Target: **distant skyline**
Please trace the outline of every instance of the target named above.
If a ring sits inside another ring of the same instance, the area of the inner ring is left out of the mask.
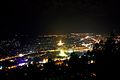
[[[24,0],[16,1],[12,0],[14,1],[3,1],[2,6],[1,4],[0,27],[0,34],[1,36],[5,36],[9,34],[17,33],[28,34],[33,34],[42,33],[46,34],[51,33],[57,33],[57,34],[61,33],[80,32],[87,32],[100,33],[104,33],[109,32],[115,30],[120,31],[120,27],[119,29],[120,23],[120,14],[119,10],[120,6],[119,5],[119,1],[109,0],[99,0],[101,1],[93,0],[79,0],[75,1],[53,0]]]

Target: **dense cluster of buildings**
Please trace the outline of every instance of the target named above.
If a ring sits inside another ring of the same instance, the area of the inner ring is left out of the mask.
[[[51,58],[55,61],[59,60],[63,61],[61,60],[69,59],[71,53],[75,52],[79,55],[80,59],[82,55],[86,56],[86,53],[89,49],[89,51],[93,49],[93,45],[96,43],[99,43],[99,41],[105,38],[101,35],[97,35],[92,33],[69,33],[71,34],[57,35],[37,35],[39,36],[34,39],[30,36],[26,35],[15,35],[12,39],[4,40],[0,42],[0,52],[1,52],[0,56],[0,61],[3,62],[4,63],[6,61],[10,62],[14,62],[18,63],[17,65],[26,65],[26,63],[30,62],[31,64],[34,61],[41,63],[45,63],[47,62],[49,58]],[[19,61],[22,63],[15,62],[18,61],[20,60],[22,61]],[[9,67],[11,66],[7,66],[7,68]],[[24,61],[21,60],[22,59],[24,60]],[[13,66],[15,65],[10,65]],[[2,63],[1,64],[2,67]],[[60,64],[60,61],[59,62]],[[24,62],[25,61],[25,63]]]

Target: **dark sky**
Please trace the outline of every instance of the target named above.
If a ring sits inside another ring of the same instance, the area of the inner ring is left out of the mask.
[[[1,5],[0,8],[0,35],[6,35],[14,33],[30,34],[45,33],[43,34],[52,33],[59,33],[78,32],[88,32],[103,33],[113,31],[111,30],[115,29],[119,31],[120,21],[120,14],[119,10],[120,10],[119,2],[116,0],[110,1],[112,0],[72,0],[74,1],[68,0],[7,0],[3,0],[0,4]]]

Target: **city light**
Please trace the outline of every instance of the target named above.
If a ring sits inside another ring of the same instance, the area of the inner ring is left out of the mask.
[[[18,66],[11,66],[9,67],[7,68],[9,69],[16,68]]]
[[[101,0],[44,0],[18,0],[14,1],[10,0],[6,1],[2,0],[1,5],[0,26],[1,28],[0,35],[0,80],[96,80],[97,78],[102,80],[110,78],[111,79],[119,80],[119,74],[120,44],[120,14],[119,10],[120,10],[119,0],[107,0],[109,1]]]
[[[14,62],[14,60],[9,60],[10,62]]]
[[[30,64],[33,64],[33,61],[31,61]]]
[[[0,66],[0,70],[4,69],[2,68],[4,67]]]
[[[61,46],[64,44],[61,40],[60,40],[58,44],[56,45]]]
[[[48,59],[44,59],[41,61],[38,62],[40,63],[47,63],[48,61]]]
[[[11,63],[14,63],[11,65],[10,63],[10,66],[5,66],[2,64],[1,63],[0,70],[5,70],[3,69],[9,70],[9,69],[13,70],[13,67],[15,70],[16,66],[18,69],[24,69],[25,66],[27,68],[31,66],[29,65],[38,66],[35,68],[39,68],[39,71],[45,70],[45,67],[48,62],[48,60],[50,57],[52,61],[53,59],[54,64],[60,67],[61,66],[67,67],[68,68],[72,66],[69,63],[70,60],[72,59],[70,54],[74,52],[74,54],[75,52],[77,56],[78,54],[78,59],[81,60],[83,59],[83,57],[87,58],[87,57],[90,59],[84,62],[83,60],[83,63],[91,65],[95,63],[95,60],[89,60],[93,58],[91,57],[96,57],[94,56],[88,56],[87,53],[88,50],[92,52],[94,43],[96,43],[96,40],[99,40],[94,36],[91,37],[91,35],[88,36],[83,34],[83,36],[78,35],[75,34],[68,37],[66,36],[62,36],[62,39],[64,39],[64,42],[61,40],[58,41],[58,43],[56,43],[58,38],[58,36],[53,38],[52,34],[51,36],[49,36],[41,37],[40,39],[38,38],[36,42],[37,43],[33,43],[34,45],[33,47],[33,45],[28,47],[28,48],[24,48],[23,50],[25,49],[25,51],[21,52],[17,51],[17,54],[13,56],[2,57],[0,60],[2,62],[7,60]],[[74,60],[73,64],[75,62]],[[42,41],[41,39],[42,37]],[[17,61],[17,65],[16,63]],[[91,73],[90,75],[92,75]],[[94,73],[93,75],[95,75]],[[74,36],[75,35],[77,36]],[[61,36],[60,37],[61,39]],[[37,59],[34,59],[35,58]],[[19,59],[21,60],[18,60]]]
[[[67,52],[69,53],[73,53],[74,51],[71,49],[70,48]]]
[[[26,64],[28,63],[22,63],[18,64],[18,66],[28,65]]]
[[[23,57],[24,55],[23,54],[19,54],[19,57]]]
[[[92,61],[91,59],[91,63],[94,63],[93,59]]]
[[[61,49],[59,55],[59,56],[64,57],[66,57],[67,56],[64,51],[65,50]]]

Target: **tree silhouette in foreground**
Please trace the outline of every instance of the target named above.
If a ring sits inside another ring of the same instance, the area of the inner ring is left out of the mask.
[[[101,46],[101,44],[98,44],[97,49],[94,49],[93,51],[96,55],[96,61],[98,76],[99,76],[98,78],[102,79],[106,79],[110,78],[113,79],[117,79],[119,77],[117,73],[118,71],[119,73],[119,67],[120,61],[119,63],[120,58],[120,54],[119,56],[120,50],[120,42],[118,41],[117,40],[117,35],[116,37],[113,33],[111,34],[110,35],[107,39],[103,46]],[[102,47],[102,49],[99,49],[98,47]]]

